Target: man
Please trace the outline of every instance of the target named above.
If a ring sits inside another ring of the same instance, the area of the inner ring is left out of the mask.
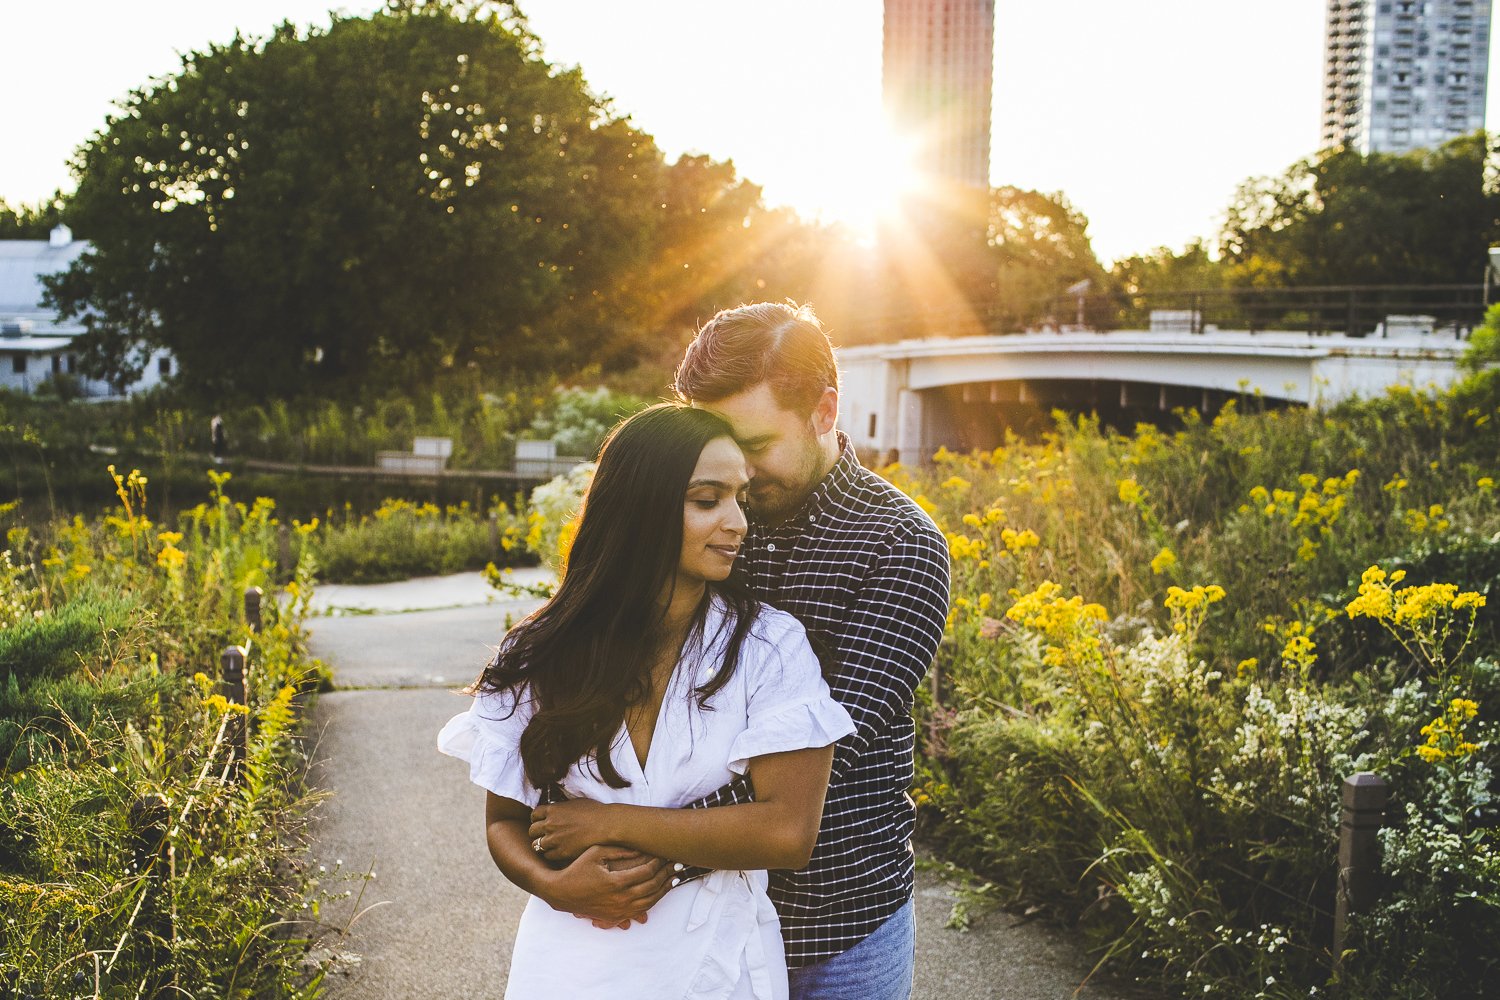
[[[830,343],[810,308],[759,302],[721,312],[699,331],[676,374],[676,391],[685,401],[715,412],[731,423],[750,470],[750,526],[737,567],[760,599],[795,616],[832,656],[831,691],[852,716],[857,732],[838,744],[817,844],[807,869],[771,872],[770,894],[781,920],[793,1000],[906,1000],[911,993],[914,962],[912,805],[906,793],[913,779],[914,727],[911,715],[914,693],[938,648],[948,609],[949,557],[946,539],[920,507],[885,480],[861,467],[846,436],[836,430],[840,382]],[[701,874],[630,856],[632,852],[599,848],[529,889],[556,907],[626,928],[678,881]],[[747,784],[731,784],[695,806],[729,805],[754,794]]]
[[[946,538],[920,507],[885,480],[861,467],[846,436],[836,430],[840,382],[830,343],[810,308],[759,302],[716,314],[690,345],[675,377],[678,396],[727,419],[750,468],[750,532],[742,549],[741,567],[757,597],[796,616],[833,653],[832,693],[854,718],[856,733],[838,744],[824,815],[812,861],[802,872],[771,872],[770,893],[783,925],[793,1000],[907,998],[914,966],[912,806],[906,792],[913,779],[914,727],[911,714],[915,689],[931,662],[943,631],[949,600],[949,556]],[[735,791],[727,790],[712,805],[734,800]]]

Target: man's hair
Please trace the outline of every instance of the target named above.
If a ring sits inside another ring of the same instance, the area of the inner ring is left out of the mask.
[[[768,383],[780,407],[800,413],[811,413],[828,387],[839,388],[839,376],[830,341],[810,306],[793,303],[760,302],[720,311],[697,332],[676,372],[674,389],[684,402],[715,402]]]

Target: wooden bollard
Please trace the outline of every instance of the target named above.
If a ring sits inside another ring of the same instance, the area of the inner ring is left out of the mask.
[[[501,539],[498,512],[491,510],[488,516],[488,536],[489,550],[492,558],[498,559],[501,551]]]
[[[288,525],[283,523],[278,525],[277,534],[278,568],[278,578],[284,580],[294,577],[296,565],[292,554],[291,533]]]
[[[159,793],[148,793],[138,797],[130,807],[129,820],[132,833],[132,853],[131,870],[138,874],[149,875],[157,868],[157,862],[165,862],[168,846],[168,832],[170,820],[170,808],[167,799]]]
[[[1378,775],[1370,772],[1358,772],[1343,781],[1333,953],[1335,973],[1341,968],[1347,938],[1349,917],[1368,908],[1379,895],[1379,847],[1377,835],[1382,824],[1389,793],[1388,783]]]
[[[247,705],[247,651],[243,647],[232,645],[225,648],[221,656],[220,692],[232,705]],[[230,748],[232,777],[237,778],[240,767],[246,755],[248,728],[245,724],[245,715],[238,712],[230,712],[226,722],[226,741]]]
[[[253,634],[259,634],[262,629],[262,618],[261,614],[263,591],[259,586],[251,586],[244,591],[244,605],[245,621]]]
[[[137,927],[147,933],[137,936],[136,953],[149,967],[158,966],[163,958],[164,943],[174,937],[172,910],[162,889],[170,874],[170,845],[171,809],[169,801],[160,793],[148,793],[138,797],[131,805],[128,815],[131,833],[131,851],[130,870],[144,879]]]

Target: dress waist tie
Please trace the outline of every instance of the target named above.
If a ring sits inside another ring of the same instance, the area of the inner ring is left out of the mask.
[[[740,977],[740,958],[743,954],[755,1000],[774,1000],[770,970],[760,928],[762,920],[774,916],[774,909],[764,893],[756,894],[747,874],[741,871],[716,870],[701,880],[700,887],[689,914],[685,930],[691,932],[703,927],[717,914],[717,924],[711,931],[711,945],[687,995],[696,999],[726,996],[732,993]]]

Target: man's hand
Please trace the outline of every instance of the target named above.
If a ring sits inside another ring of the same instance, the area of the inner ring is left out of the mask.
[[[610,805],[583,798],[578,798],[539,806],[532,810],[528,836],[539,853],[551,863],[565,863],[579,857],[590,847],[608,843],[607,822],[610,812]]]
[[[594,846],[587,849],[566,868],[556,872],[549,881],[548,890],[542,898],[555,909],[589,919],[598,927],[627,929],[634,922],[646,923],[647,913],[672,887],[673,868],[667,861],[624,848]]]

